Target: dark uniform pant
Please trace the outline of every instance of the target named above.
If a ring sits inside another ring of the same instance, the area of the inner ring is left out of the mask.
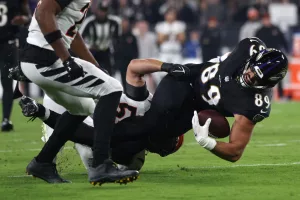
[[[11,68],[17,65],[18,61],[18,49],[16,43],[16,41],[12,40],[8,41],[6,41],[0,44],[0,60],[1,80],[1,84],[3,88],[3,92],[2,101],[3,105],[2,108],[3,114],[2,112],[3,119],[9,119],[11,114],[13,99],[13,94],[12,79],[8,78],[9,70]]]

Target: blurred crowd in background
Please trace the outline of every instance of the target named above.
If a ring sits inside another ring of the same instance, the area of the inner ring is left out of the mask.
[[[299,30],[299,18],[300,0],[249,0],[245,1],[239,0],[93,0],[87,19],[83,23],[80,31],[84,39],[100,64],[109,71],[111,75],[116,76],[124,82],[127,66],[131,59],[138,58],[156,58],[166,62],[180,63],[195,62],[203,62],[232,50],[239,41],[246,37],[258,37],[264,41],[268,47],[278,48],[293,56],[293,34]],[[152,92],[164,74],[159,73],[148,78],[148,86]],[[38,0],[29,0],[33,12]],[[285,98],[280,83],[278,93],[281,98]]]

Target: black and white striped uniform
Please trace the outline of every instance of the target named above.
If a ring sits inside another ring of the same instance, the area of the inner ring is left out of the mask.
[[[67,109],[71,113],[77,115],[89,115],[94,111],[95,105],[94,100],[111,93],[124,90],[119,82],[102,71],[92,64],[79,58],[74,59],[77,63],[81,65],[86,73],[86,76],[71,80],[69,78],[66,69],[63,65],[62,61],[57,57],[50,44],[47,43],[34,15],[29,28],[29,34],[27,38],[27,47],[24,48],[21,58],[21,67],[24,74],[34,83],[41,87],[50,98]],[[64,45],[69,49],[72,42],[76,35],[78,30],[86,15],[87,10],[92,0],[56,0],[61,8],[61,13],[55,16],[59,30],[62,32]]]
[[[121,24],[121,20],[122,19],[117,16],[112,15],[108,15],[107,19],[102,21],[101,22],[97,20],[95,16],[92,16],[88,17],[82,25],[79,31],[81,34],[87,45],[87,46],[95,48],[96,50],[105,51],[111,48],[112,46],[113,40],[121,36],[122,32]]]
[[[121,20],[118,16],[108,15],[107,18],[100,21],[95,16],[91,16],[86,19],[79,31],[81,33],[84,40],[91,50],[95,58],[101,67],[105,68],[112,75],[112,62],[113,58],[112,53],[114,50],[114,46],[116,46],[118,39],[122,35]]]

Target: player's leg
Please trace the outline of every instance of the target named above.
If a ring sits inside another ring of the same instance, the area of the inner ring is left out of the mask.
[[[13,90],[12,79],[8,78],[9,70],[13,66],[17,65],[17,48],[14,42],[14,44],[3,44],[1,48],[0,62],[1,78],[1,84],[3,88],[2,104],[2,128],[1,126],[2,131],[11,131],[13,128],[12,122],[11,124],[10,119],[12,109],[13,101]]]
[[[122,92],[122,87],[120,83],[115,79],[102,72],[102,71],[94,67],[89,63],[80,59],[76,59],[77,62],[83,66],[86,66],[85,70],[87,74],[94,75],[101,78],[102,82],[101,87],[95,86],[92,92],[98,100],[94,113],[93,118],[94,122],[95,134],[93,148],[93,167],[89,171],[89,178],[90,182],[95,183],[113,182],[117,181],[126,182],[134,180],[139,173],[136,171],[123,171],[117,170],[112,162],[109,158],[110,142],[112,133],[114,129],[116,113]]]
[[[59,114],[61,114],[66,111],[66,109],[52,100],[47,94],[45,94],[43,100],[43,106]],[[48,126],[48,125],[44,123],[43,126],[44,130],[44,134],[42,139],[44,142],[48,141],[49,137],[51,136],[53,132],[53,128]]]
[[[125,166],[126,169],[139,170],[143,166],[145,159],[145,151],[143,151],[146,145],[146,140],[142,141],[130,141],[119,143],[112,141],[112,150],[111,152],[113,160],[119,163],[118,167],[122,166],[122,170]],[[93,155],[91,147],[93,145],[94,133],[94,129],[92,126],[93,121],[89,116],[84,123],[81,123],[76,131],[69,140],[75,142],[75,147],[78,152],[83,163],[87,170],[92,166]],[[61,115],[52,110],[50,110],[42,105],[38,103],[34,100],[28,97],[23,96],[19,103],[23,112],[24,116],[29,117],[37,117],[41,119],[49,128],[53,129],[56,123]],[[43,103],[51,106],[53,102],[45,97]],[[55,104],[52,105],[55,107]]]
[[[112,170],[110,171],[105,168],[114,168],[113,163],[108,159],[109,155],[108,154],[110,142],[110,137],[113,130],[115,115],[121,94],[122,88],[120,83],[91,64],[85,61],[79,59],[75,59],[78,63],[82,65],[84,69],[87,73],[85,77],[74,80],[70,80],[67,73],[64,68],[59,66],[62,63],[56,62],[50,67],[38,66],[27,63],[21,63],[22,70],[27,77],[45,90],[49,94],[52,92],[54,94],[50,97],[58,103],[60,96],[53,96],[57,93],[56,89],[75,96],[79,96],[97,98],[99,99],[94,113],[95,129],[96,131],[94,143],[94,161],[93,166],[95,166],[89,175],[91,182],[108,182],[122,179],[129,176],[132,177],[138,174],[134,171],[124,172]],[[56,127],[53,134],[45,145],[41,152],[36,158],[41,162],[49,162],[49,160],[57,151],[59,146],[65,143],[65,139],[70,136],[63,136],[63,139],[58,142],[53,142],[52,136],[55,135],[63,134],[64,130],[69,133],[64,133],[64,135],[70,134],[76,126],[73,124],[79,124],[80,116],[73,117],[75,116],[68,113],[64,113]],[[74,107],[71,102],[61,101],[61,105],[71,112],[81,115],[91,111],[89,109],[82,112],[78,112],[78,109],[85,108],[80,104]],[[72,127],[67,128],[69,123]],[[58,134],[54,134],[57,129]]]

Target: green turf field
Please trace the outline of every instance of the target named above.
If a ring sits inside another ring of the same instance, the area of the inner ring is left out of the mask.
[[[71,143],[67,144],[68,148],[59,157],[59,169],[64,177],[73,181],[73,184],[53,185],[25,175],[25,167],[42,146],[41,135],[41,124],[39,120],[27,123],[27,119],[22,116],[19,108],[15,106],[12,120],[15,125],[15,131],[11,133],[0,133],[0,200],[14,199],[15,200],[26,199],[30,200],[63,199],[81,200],[86,199],[115,200],[119,199],[128,200],[188,199],[201,199],[205,200],[212,199],[266,200],[283,199],[300,199],[300,119],[299,115],[300,103],[290,103],[286,104],[275,104],[270,118],[257,125],[251,142],[246,150],[242,159],[236,163],[229,163],[218,158],[196,144],[192,134],[187,134],[185,140],[183,148],[177,153],[166,158],[161,158],[156,155],[148,155],[139,180],[126,186],[122,185],[110,184],[94,187],[88,183],[84,168],[72,147]]]

